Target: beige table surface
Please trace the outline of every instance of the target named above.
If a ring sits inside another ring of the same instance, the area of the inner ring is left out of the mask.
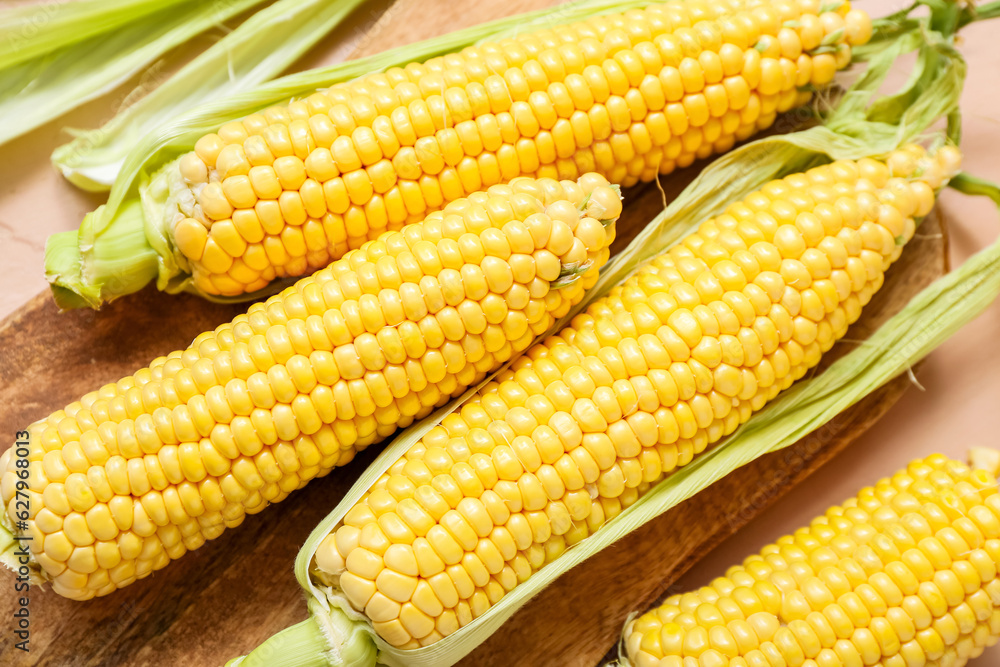
[[[681,590],[702,584],[754,550],[809,521],[814,516],[882,476],[892,473],[911,459],[938,451],[961,458],[969,445],[1000,446],[1000,302],[930,355],[916,375],[921,387],[913,386],[882,420],[850,448],[725,543],[707,555],[674,589]],[[110,117],[140,81],[137,77],[117,90],[17,140],[0,147],[0,320],[47,286],[42,275],[43,243],[50,233],[75,228],[84,214],[104,201],[102,196],[81,192],[60,178],[47,161],[52,149],[67,139],[63,127],[90,127]],[[977,175],[1000,182],[1000,23],[972,25],[963,32],[960,47],[970,65],[963,99],[965,169]],[[951,263],[953,267],[995,238],[1000,230],[996,208],[984,198],[971,199],[949,190],[940,201],[948,215]],[[338,42],[306,57],[299,67],[329,62],[350,53],[361,32],[353,28],[340,31]],[[904,6],[902,0],[877,0],[857,4],[877,17]],[[975,667],[1000,666],[1000,649],[994,649],[975,662]],[[187,56],[179,53],[168,58],[162,71],[168,71]],[[221,34],[217,31],[196,41],[203,47]],[[4,0],[0,7],[26,4],[25,0]]]

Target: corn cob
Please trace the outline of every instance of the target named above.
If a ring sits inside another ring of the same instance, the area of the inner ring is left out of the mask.
[[[628,660],[636,667],[807,665],[811,667],[851,667],[876,664],[891,667],[919,665],[961,667],[1000,638],[1000,503],[995,476],[938,454],[918,461],[813,520],[809,526],[781,538],[697,591],[670,596],[663,605],[626,624],[625,635]]]
[[[918,147],[908,147],[880,160],[840,161],[770,183],[729,208],[595,302],[566,329],[536,345],[392,464],[317,548],[312,576],[369,618],[376,632],[393,647],[413,648],[430,645],[471,622],[544,565],[615,517],[657,482],[727,434],[809,370],[858,317],[914,231],[915,220],[932,208],[936,189],[957,169],[958,151],[944,147],[931,159]]]
[[[319,268],[388,229],[395,229],[472,192],[521,175],[570,179],[594,170],[622,187],[649,180],[729,147],[774,123],[776,114],[803,104],[851,61],[851,46],[867,42],[872,30],[868,15],[844,2],[827,12],[817,0],[678,0],[620,14],[612,14],[469,48],[456,53],[361,78],[230,123],[198,140],[194,150],[167,166],[155,182],[154,199],[162,201],[167,230],[197,288],[207,294],[233,296],[261,289],[277,277],[296,276]]]
[[[34,559],[57,593],[77,600],[104,595],[158,569],[313,479],[351,460],[355,452],[423,416],[524,349],[581,299],[607,258],[621,204],[617,191],[601,175],[587,174],[576,182],[521,178],[455,202],[400,232],[389,232],[220,327],[196,338],[189,348],[157,359],[147,368],[88,395],[29,428],[31,516],[26,520]],[[19,471],[9,449],[0,459],[2,493],[9,526],[20,519],[14,500]]]

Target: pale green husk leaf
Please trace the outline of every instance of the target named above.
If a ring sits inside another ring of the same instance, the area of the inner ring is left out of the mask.
[[[0,16],[0,67],[0,139],[2,144],[48,122],[85,102],[112,90],[174,47],[263,1],[259,0],[230,0],[207,2],[196,0],[129,0],[122,4],[88,0],[7,10],[17,14],[23,25],[7,25],[5,15]],[[28,37],[33,20],[43,26],[38,34]]]
[[[119,0],[115,2],[104,0],[78,0],[74,2],[57,2],[36,4],[0,10],[0,68],[4,68],[85,40],[89,38],[118,28],[147,15],[189,1],[185,0]]]
[[[72,141],[57,148],[52,157],[54,164],[69,181],[86,190],[103,191],[111,187],[130,150],[149,132],[204,103],[248,91],[281,73],[341,23],[363,0],[279,0],[257,12],[139,101],[123,109],[100,128],[82,133]]]
[[[310,600],[316,625],[338,629],[311,645],[322,661],[301,664],[368,666],[376,663],[397,667],[448,667],[472,651],[520,607],[562,573],[741,466],[765,454],[789,446],[910,367],[951,334],[984,310],[1000,293],[1000,241],[919,293],[908,305],[867,340],[815,377],[799,382],[715,448],[661,482],[634,505],[520,585],[472,623],[427,648],[402,650],[389,646],[374,634],[369,623],[334,591],[311,579],[309,568],[317,547],[361,496],[409,448],[476,391],[477,387],[399,435],[365,472],[328,517],[313,531],[298,555],[295,574]],[[577,312],[654,256],[664,251],[706,219],[773,179],[832,160],[884,155],[902,144],[921,138],[938,118],[954,119],[966,65],[945,38],[924,26],[919,30],[899,31],[878,50],[869,51],[869,67],[843,98],[841,106],[829,116],[827,125],[792,134],[765,138],[745,145],[716,160],[608,266]],[[897,95],[874,106],[878,117],[870,119],[865,112],[896,58],[917,49],[923,64],[919,76],[907,82]],[[247,667],[269,664],[253,653],[229,664]],[[271,641],[273,646],[294,646],[296,637],[279,632]],[[379,649],[374,663],[358,642]]]

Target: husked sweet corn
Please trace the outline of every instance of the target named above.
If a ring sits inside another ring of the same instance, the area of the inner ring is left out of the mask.
[[[319,545],[312,575],[365,614],[384,641],[401,648],[428,646],[471,622],[538,570],[631,505],[659,480],[732,431],[816,364],[857,318],[914,232],[915,219],[930,212],[937,188],[957,169],[958,151],[944,147],[931,159],[918,147],[907,147],[883,161],[840,161],[771,182],[716,217],[595,302],[567,328],[533,347],[398,459]]]
[[[843,1],[825,8],[819,0],[676,0],[618,14],[610,14],[464,49],[456,53],[370,75],[227,124],[200,139],[193,150],[168,166],[161,182],[167,227],[198,289],[207,294],[234,296],[262,288],[277,277],[296,276],[319,268],[365,242],[476,191],[522,175],[569,179],[594,170],[622,187],[649,180],[729,147],[773,123],[777,113],[802,105],[851,61],[851,46],[866,43],[872,31],[868,16]]]
[[[961,667],[1000,638],[1000,497],[994,475],[983,470],[972,471],[962,463],[937,455],[913,463],[810,522],[809,526],[781,538],[697,591],[671,596],[661,606],[628,623],[624,632],[628,661],[636,667],[767,667],[777,664],[815,667],[910,666],[916,665]]]
[[[198,336],[188,348],[154,360],[149,367],[89,394],[28,428],[29,488],[20,490],[17,462],[9,449],[0,459],[0,484],[8,528],[18,522],[18,499],[28,494],[30,510],[26,531],[35,566],[59,594],[79,600],[106,594],[153,572],[312,480],[351,460],[355,452],[422,417],[523,350],[582,298],[608,256],[621,203],[618,191],[599,175],[588,173],[575,182],[522,178],[455,201],[401,231],[389,232],[214,330]]]

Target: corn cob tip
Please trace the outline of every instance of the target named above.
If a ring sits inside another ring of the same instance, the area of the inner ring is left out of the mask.
[[[943,145],[932,153],[919,144],[907,144],[889,154],[884,161],[892,177],[903,178],[909,181],[922,183],[935,192],[947,185],[948,181],[960,172],[962,157],[961,151],[953,145]]]
[[[988,447],[977,447],[969,448],[969,461],[972,468],[978,470],[982,470],[993,476],[1000,476],[1000,450]]]
[[[865,11],[858,9],[849,9],[844,16],[844,26],[846,41],[851,46],[860,46],[869,42],[871,38],[873,30],[872,22],[870,17]]]

